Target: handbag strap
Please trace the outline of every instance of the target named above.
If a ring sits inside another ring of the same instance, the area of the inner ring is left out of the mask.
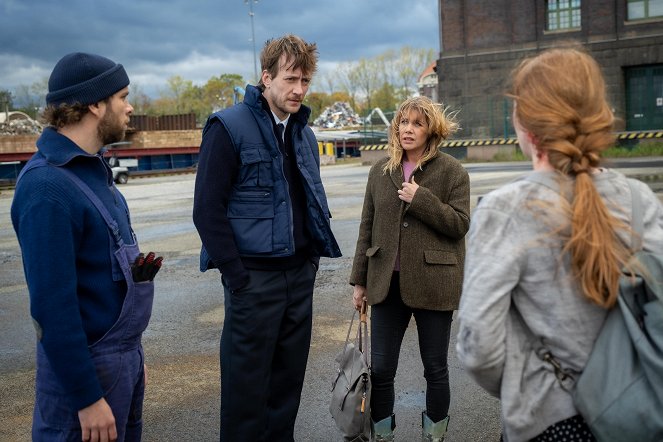
[[[360,311],[360,318],[357,330],[356,340],[358,348],[362,354],[368,366],[369,364],[369,357],[370,351],[369,347],[370,343],[367,324],[367,312],[368,306],[366,301],[363,301]],[[347,347],[355,318],[357,314],[357,310],[354,310],[348,330],[344,346],[344,352]]]
[[[359,331],[363,330],[363,341],[361,334],[358,338],[360,351],[362,352],[365,358],[367,365],[369,365],[370,341],[368,333],[367,320],[367,314],[368,306],[367,301],[364,300],[360,309],[360,324]]]
[[[355,317],[356,317],[357,310],[354,310],[351,320],[346,337],[344,348],[346,348],[349,341],[349,337],[351,332]]]

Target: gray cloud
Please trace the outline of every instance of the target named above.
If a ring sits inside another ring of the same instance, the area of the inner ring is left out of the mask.
[[[19,85],[28,85],[47,77],[56,61],[67,52],[80,51],[99,53],[123,64],[135,84],[151,95],[165,86],[165,80],[175,74],[200,85],[213,75],[236,72],[248,80],[253,76],[253,56],[249,10],[243,0],[147,0],[115,0],[111,2],[84,0],[33,0],[29,2],[14,0],[0,0],[0,89],[12,89]],[[320,53],[320,71],[332,69],[337,63],[372,57],[390,49],[406,46],[438,49],[437,4],[436,0],[342,0],[314,2],[303,0],[261,0],[253,5],[256,45],[258,54],[265,40],[288,33],[294,33],[317,43]]]

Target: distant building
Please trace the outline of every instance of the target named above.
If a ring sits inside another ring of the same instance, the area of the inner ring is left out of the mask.
[[[425,96],[429,98],[435,102],[438,102],[438,86],[437,65],[437,61],[434,61],[428,66],[426,68],[420,76],[417,82],[418,91],[421,96]]]
[[[439,0],[440,30],[440,57],[437,62],[438,92],[441,101],[460,111],[459,118],[463,129],[459,135],[466,138],[500,137],[514,133],[510,122],[511,104],[504,96],[509,75],[520,59],[556,45],[565,40],[574,40],[583,44],[600,63],[607,81],[609,99],[619,120],[617,130],[640,130],[663,129],[663,0]]]

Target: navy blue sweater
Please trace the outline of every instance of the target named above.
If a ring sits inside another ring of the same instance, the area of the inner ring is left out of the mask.
[[[30,296],[30,313],[37,324],[39,341],[59,381],[75,409],[81,409],[100,399],[103,395],[87,346],[100,339],[111,327],[119,316],[126,292],[126,283],[122,277],[112,277],[111,256],[115,249],[106,224],[97,210],[78,188],[56,167],[36,167],[28,172],[18,181],[11,210],[12,222],[21,247],[25,274]],[[100,198],[119,225],[124,242],[133,243],[124,197],[112,185],[112,172],[100,155],[87,154],[69,139],[48,127],[37,142],[38,152],[35,156],[44,156],[49,163],[69,169],[87,184]]]

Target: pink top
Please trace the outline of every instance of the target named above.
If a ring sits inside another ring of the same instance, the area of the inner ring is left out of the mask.
[[[404,181],[409,182],[411,176],[415,168],[416,163],[410,162],[403,160],[402,164],[404,177]],[[394,271],[400,271],[400,251],[399,249],[396,259],[394,267]]]

